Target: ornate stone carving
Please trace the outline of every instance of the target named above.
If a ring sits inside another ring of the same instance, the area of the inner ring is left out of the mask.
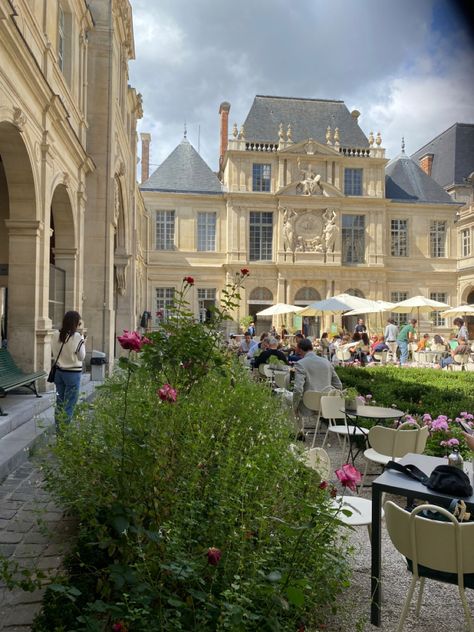
[[[377,132],[376,141],[375,141],[377,146],[380,146],[382,142],[381,133],[379,132],[381,131]]]
[[[313,155],[316,153],[317,149],[317,144],[313,139],[309,139],[307,143],[305,145],[305,150],[308,155]]]
[[[338,231],[336,223],[336,212],[334,209],[318,210],[309,210],[298,212],[296,210],[286,207],[282,207],[283,214],[282,218],[283,224],[282,230],[283,238],[283,245],[285,252],[302,252],[325,253],[333,251]]]
[[[26,124],[27,120],[26,116],[22,109],[18,107],[14,107],[13,112],[13,122],[16,127],[21,131],[22,131]]]
[[[117,227],[122,203],[121,191],[119,179],[116,177],[114,180],[114,212],[113,223],[114,227]]]
[[[289,124],[287,130],[287,142],[292,143],[292,129],[291,124]]]
[[[281,123],[280,123],[278,132],[279,138],[279,142],[281,143],[285,141],[284,134],[283,124]]]
[[[239,139],[244,140],[245,140],[245,134],[244,125],[242,124],[241,126],[239,135]]]
[[[332,127],[328,126],[326,132],[326,142],[328,145],[332,145],[332,139],[331,141],[332,135],[331,128]]]
[[[334,144],[335,146],[339,146],[340,144],[339,129],[340,128],[336,127],[334,133]]]
[[[374,135],[372,130],[369,135],[368,142],[369,140],[369,145],[371,148],[374,144]]]
[[[126,270],[127,264],[121,263],[115,263],[115,277],[117,290],[120,295],[124,296],[126,292]]]
[[[63,177],[63,182],[64,186],[68,187],[70,183],[70,176],[68,172],[64,171],[62,175]]]
[[[238,130],[237,123],[234,122],[233,127],[232,134],[234,139],[237,139],[238,137]]]

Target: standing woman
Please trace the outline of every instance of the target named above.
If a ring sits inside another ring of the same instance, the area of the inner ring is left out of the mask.
[[[56,427],[58,428],[61,421],[70,422],[78,399],[82,370],[82,363],[85,357],[85,338],[76,330],[81,324],[81,318],[79,313],[75,311],[67,311],[64,316],[61,329],[53,333],[52,342],[52,351],[55,361],[57,357],[56,371],[54,381],[57,393],[56,412]]]

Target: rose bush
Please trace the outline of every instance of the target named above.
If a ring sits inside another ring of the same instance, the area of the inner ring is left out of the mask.
[[[55,459],[44,462],[47,484],[59,504],[77,518],[80,526],[78,543],[66,564],[67,574],[48,591],[44,611],[34,632],[58,629],[106,631],[119,624],[129,632],[180,630],[276,630],[289,631],[321,624],[334,609],[336,595],[347,586],[349,572],[342,528],[331,507],[333,487],[327,486],[288,449],[293,429],[279,403],[264,386],[250,380],[241,365],[223,349],[218,329],[236,304],[241,280],[249,273],[243,269],[237,284],[226,289],[223,308],[215,308],[211,323],[195,324],[186,301],[188,283],[185,279],[167,318],[135,357],[121,361],[121,368],[101,387],[93,404],[81,408],[76,422],[60,437],[54,450]]]

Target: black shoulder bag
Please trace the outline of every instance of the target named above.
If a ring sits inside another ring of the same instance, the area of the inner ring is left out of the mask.
[[[55,379],[55,376],[57,365],[58,360],[61,353],[64,345],[66,341],[67,341],[69,337],[68,337],[62,344],[60,349],[54,362],[52,365],[46,381],[49,383],[54,383]]]

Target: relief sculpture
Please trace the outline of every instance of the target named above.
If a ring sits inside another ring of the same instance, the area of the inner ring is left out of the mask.
[[[336,222],[336,213],[334,209],[319,210],[311,211],[301,211],[298,213],[293,209],[284,207],[283,209],[283,223],[282,230],[284,250],[292,252],[304,252],[325,253],[333,251],[337,237],[338,229]]]

